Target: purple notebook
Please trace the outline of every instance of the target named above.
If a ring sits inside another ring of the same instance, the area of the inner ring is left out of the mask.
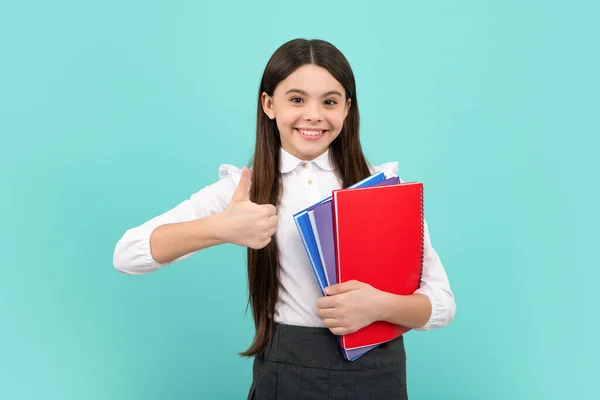
[[[314,233],[319,253],[324,270],[327,283],[327,287],[337,283],[333,227],[333,219],[332,204],[330,200],[317,206],[309,212]]]
[[[309,216],[317,244],[318,249],[328,286],[337,283],[333,221],[333,212],[331,200],[319,204],[309,211]],[[377,346],[377,345],[357,349],[347,350],[347,358],[353,360]],[[372,186],[378,186],[396,184],[400,182],[399,177],[392,177]]]

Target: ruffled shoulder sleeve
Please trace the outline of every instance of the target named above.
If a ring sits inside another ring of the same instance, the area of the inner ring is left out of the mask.
[[[242,169],[230,164],[221,164],[218,171],[219,181],[216,185],[222,185],[228,187],[230,191],[229,197],[234,193],[238,186],[241,179],[242,173]],[[252,168],[249,168],[251,174],[252,172]]]
[[[399,176],[398,171],[398,162],[389,162],[376,166],[370,166],[371,172],[373,174],[379,172],[383,172],[386,178],[389,178],[397,176],[399,177],[401,182],[402,182],[402,178]]]
[[[228,164],[220,164],[218,172],[218,176],[220,179],[229,178],[233,181],[236,186],[239,182],[241,178],[242,172],[241,168]]]

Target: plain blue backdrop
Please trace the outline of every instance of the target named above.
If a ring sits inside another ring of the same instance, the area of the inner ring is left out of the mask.
[[[406,335],[410,399],[557,399],[594,397],[598,355],[596,309],[599,278],[598,241],[599,55],[598,2],[588,1],[330,1],[279,2],[123,1],[4,1],[0,7],[0,256],[0,399],[241,399],[250,385],[251,362],[238,356],[252,341],[251,314],[246,312],[245,249],[229,245],[209,249],[177,265],[143,276],[123,276],[112,267],[113,247],[124,231],[170,208],[217,179],[218,164],[246,165],[252,153],[258,84],[266,61],[278,46],[295,37],[331,40],[348,58],[356,75],[365,153],[373,165],[398,160],[402,179],[423,181],[426,193],[426,219],[456,296],[457,315],[450,327],[430,332],[411,332]]]

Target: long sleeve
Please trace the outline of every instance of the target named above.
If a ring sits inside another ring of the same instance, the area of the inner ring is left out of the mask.
[[[142,274],[152,272],[166,265],[157,262],[152,256],[150,246],[150,237],[155,228],[165,224],[195,220],[222,212],[226,209],[241,177],[241,170],[233,166],[224,164],[220,166],[219,173],[220,180],[194,193],[190,198],[183,201],[173,208],[151,219],[136,227],[127,230],[116,244],[113,256],[113,265],[118,271],[128,274]],[[189,253],[167,264],[172,264],[188,257],[195,253]]]
[[[456,309],[453,292],[451,290],[448,278],[439,256],[432,245],[427,224],[425,221],[424,246],[424,256],[421,286],[415,293],[423,294],[429,297],[432,307],[432,312],[430,318],[424,326],[415,330],[421,331],[425,331],[443,327],[449,324],[455,315]]]

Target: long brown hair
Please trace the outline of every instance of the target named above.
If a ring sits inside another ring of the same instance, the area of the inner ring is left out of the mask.
[[[330,157],[344,188],[349,186],[369,176],[370,171],[361,146],[359,136],[359,112],[354,75],[346,58],[336,47],[326,41],[316,40],[294,39],[279,47],[268,62],[262,77],[258,94],[255,152],[252,158],[252,182],[250,192],[250,200],[258,204],[272,204],[278,207],[282,192],[282,178],[279,169],[281,141],[275,121],[268,118],[262,109],[261,96],[264,91],[271,97],[277,85],[299,67],[308,64],[312,64],[326,68],[345,89],[347,98],[351,99],[351,107],[343,125],[341,133],[330,145]],[[271,338],[272,331],[275,323],[273,318],[279,289],[279,256],[276,234],[265,248],[257,250],[248,248],[249,304],[252,308],[256,332],[250,348],[240,355],[244,356],[253,356],[263,352]]]

